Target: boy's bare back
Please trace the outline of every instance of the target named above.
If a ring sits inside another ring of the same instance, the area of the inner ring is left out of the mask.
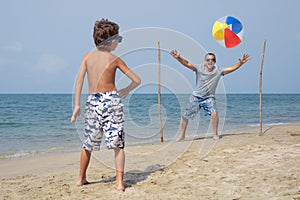
[[[90,94],[103,92],[115,91],[116,89],[115,82],[115,78],[116,70],[119,68],[123,73],[127,73],[127,69],[123,66],[126,66],[124,62],[121,59],[109,52],[96,50],[86,55],[85,63],[88,79],[89,92]]]

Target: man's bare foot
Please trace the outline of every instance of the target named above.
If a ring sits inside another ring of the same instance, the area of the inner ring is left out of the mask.
[[[185,138],[185,136],[178,136],[176,140],[176,142],[179,142],[184,140]]]
[[[77,182],[77,186],[80,186],[89,184],[91,183],[86,180],[82,181],[81,180]]]
[[[217,135],[214,135],[213,138],[213,140],[219,140],[221,138]]]

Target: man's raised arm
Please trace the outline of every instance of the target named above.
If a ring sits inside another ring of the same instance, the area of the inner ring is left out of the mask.
[[[173,51],[170,51],[170,54],[179,62],[186,67],[194,71],[195,71],[195,69],[194,65],[185,59],[179,56],[181,55],[175,50],[171,50]]]

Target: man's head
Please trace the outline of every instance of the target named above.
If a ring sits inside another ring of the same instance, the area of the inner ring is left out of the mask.
[[[205,55],[204,62],[207,68],[211,70],[215,64],[216,62],[216,57],[214,53],[208,53]]]
[[[115,37],[120,43],[121,39],[122,38],[118,37],[119,31],[119,27],[116,23],[112,22],[107,19],[103,19],[100,21],[96,21],[95,23],[93,36],[94,40],[94,42],[97,48],[104,48],[110,45]]]

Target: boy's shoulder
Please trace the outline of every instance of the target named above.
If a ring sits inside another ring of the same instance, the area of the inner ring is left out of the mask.
[[[122,59],[110,52],[103,52],[95,50],[95,51],[88,52],[84,54],[83,59],[82,61],[84,62],[88,61],[86,62],[93,61],[91,62],[98,60],[99,62],[99,58],[101,61],[101,58],[109,59],[111,63],[115,63],[115,65],[117,65],[124,62]]]
[[[115,59],[113,60],[119,59],[118,57],[110,52],[105,52],[105,53],[97,51],[92,51],[90,52],[86,52],[83,56],[82,61],[91,60],[93,60],[101,57],[105,57],[111,59]]]
[[[86,61],[89,56],[90,52],[86,52],[83,57],[82,60],[83,62]]]

